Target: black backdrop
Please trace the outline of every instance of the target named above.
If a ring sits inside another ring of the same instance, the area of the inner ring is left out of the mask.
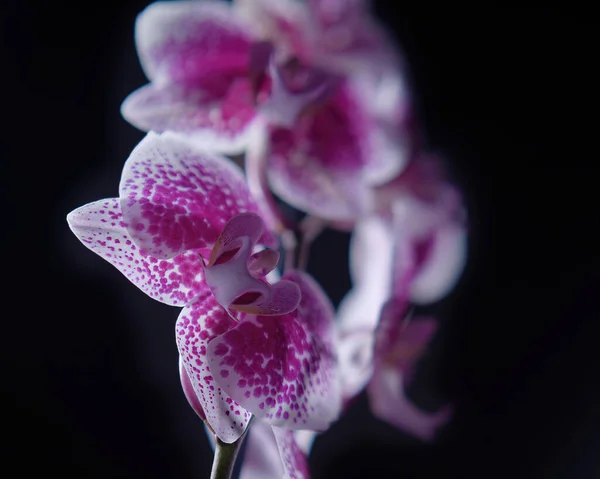
[[[600,443],[599,326],[598,317],[600,278],[596,141],[597,107],[592,104],[598,21],[590,12],[580,11],[571,2],[562,8],[494,8],[438,10],[431,4],[416,10],[395,9],[390,2],[377,2],[377,12],[401,44],[408,59],[429,147],[448,156],[466,193],[472,224],[469,265],[455,293],[435,308],[444,315],[444,324],[411,394],[426,406],[452,399],[458,405],[455,417],[435,445],[426,445],[372,418],[362,397],[348,415],[317,440],[310,462],[314,478],[346,477],[465,478],[477,477],[554,478],[600,477],[600,461],[595,452]],[[35,472],[65,478],[208,478],[211,452],[200,423],[186,404],[179,386],[173,326],[178,310],[154,302],[128,283],[116,270],[80,245],[67,228],[65,214],[86,202],[116,195],[122,164],[143,134],[121,120],[118,107],[125,95],[145,82],[133,46],[133,21],[145,1],[102,2],[7,2],[3,3],[2,100],[3,262],[2,389],[4,477],[29,477]],[[347,236],[329,231],[316,244],[309,267],[337,303],[349,286],[346,268]]]

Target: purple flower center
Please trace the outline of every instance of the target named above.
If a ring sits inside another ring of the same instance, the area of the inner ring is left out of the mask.
[[[260,93],[267,90],[269,96],[261,105],[262,114],[266,116],[271,124],[292,128],[300,114],[315,110],[317,106],[324,104],[334,93],[339,82],[339,77],[323,70],[306,64],[295,56],[279,58],[271,43],[267,42],[259,42],[254,44],[251,51],[250,72],[256,102],[259,103],[258,98]]]
[[[201,258],[204,266],[205,280],[218,303],[226,309],[231,309],[250,314],[271,315],[287,314],[297,308],[300,300],[300,292],[297,284],[284,280],[271,286],[264,277],[275,268],[280,257],[276,251],[268,249],[253,253],[254,248],[263,231],[263,219],[252,213],[243,213],[234,217],[226,224],[217,240],[207,263]]]

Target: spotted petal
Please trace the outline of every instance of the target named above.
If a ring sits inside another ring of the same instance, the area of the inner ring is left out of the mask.
[[[240,479],[278,479],[282,477],[284,473],[282,461],[279,450],[272,427],[267,423],[263,421],[254,421],[251,426],[246,439],[246,448],[240,474]]]
[[[247,24],[236,16],[235,11],[226,2],[178,1],[172,2],[160,1],[152,3],[141,12],[136,19],[135,32],[136,46],[143,69],[150,80],[159,84],[163,84],[174,80],[203,85],[207,82],[216,86],[219,78],[224,73],[237,71],[243,74],[248,65],[252,33]]]
[[[253,131],[251,126],[257,115],[252,100],[249,79],[237,76],[234,78],[220,78],[220,85],[209,89],[186,85],[180,82],[163,85],[148,84],[131,93],[122,104],[121,113],[128,122],[143,131],[163,132],[168,130],[180,133],[186,136],[197,145],[207,150],[231,155],[242,153],[249,142]]]
[[[302,451],[295,440],[293,431],[273,426],[273,430],[283,464],[284,472],[284,479],[309,479],[310,477],[306,456]]]
[[[167,133],[159,135],[151,132],[135,148],[125,164],[119,188],[123,217],[129,233],[137,245],[153,256],[160,258],[170,258],[186,250],[213,245],[226,222],[235,215],[248,211],[258,213],[258,209],[248,190],[243,173],[239,167],[224,157],[209,154],[195,148],[176,135]],[[267,231],[263,236],[263,243],[268,246],[276,246],[276,239]]]
[[[200,405],[211,428],[220,439],[227,443],[237,440],[246,428],[251,415],[221,389],[214,379],[215,376],[224,374],[224,369],[212,369],[209,364],[209,358],[207,352],[210,343],[228,330],[234,327],[236,323],[216,301],[212,293],[207,292],[182,310],[176,324],[176,340],[181,358]]]
[[[307,274],[294,271],[284,274],[283,279],[296,283],[300,288],[302,299],[296,311],[282,316],[248,316],[238,325],[210,343],[208,349],[208,359],[211,369],[217,373],[216,380],[225,392],[258,417],[273,425],[293,429],[306,429],[323,430],[338,416],[340,407],[340,387],[334,352],[333,307],[321,288]]]
[[[134,284],[149,296],[161,302],[175,306],[182,306],[199,294],[208,290],[203,280],[203,268],[195,250],[187,251],[169,259],[156,259],[136,246],[128,232],[122,216],[118,198],[111,198],[90,203],[74,210],[67,217],[69,226],[78,239],[88,248],[112,264]]]
[[[205,415],[201,404],[197,396],[184,364],[180,357],[179,360],[179,364],[180,380],[182,385],[182,389],[187,400],[191,407],[202,420],[206,422],[206,415]]]

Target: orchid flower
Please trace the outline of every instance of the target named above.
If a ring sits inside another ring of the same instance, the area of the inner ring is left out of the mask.
[[[371,16],[365,1],[350,0],[297,2],[292,0],[255,0],[229,3],[222,1],[203,2],[183,1],[152,3],[138,15],[135,31],[136,45],[142,67],[150,83],[131,93],[122,104],[122,113],[127,121],[145,131],[174,131],[185,135],[204,148],[227,154],[248,153],[247,171],[254,188],[264,190],[267,184],[280,198],[299,209],[327,220],[354,221],[374,205],[372,187],[387,182],[404,168],[411,146],[411,108],[400,55],[385,31]],[[248,150],[259,150],[253,156]]]
[[[260,420],[253,422],[247,433],[244,458],[240,468],[239,479],[309,479],[310,475],[307,460],[307,455],[300,447],[295,439],[295,433],[302,432],[309,432],[304,430],[292,431],[269,425],[266,421]],[[199,417],[205,422],[206,417],[183,363],[180,358],[180,375],[183,391],[190,405]],[[215,449],[215,436],[205,423],[205,427],[210,444]]]
[[[374,414],[423,439],[431,439],[436,428],[449,417],[449,407],[432,414],[419,410],[407,397],[405,391],[410,382],[411,371],[436,329],[436,322],[431,318],[407,320],[412,305],[426,304],[438,301],[451,291],[461,274],[466,260],[466,232],[460,195],[455,186],[445,179],[440,160],[424,154],[414,160],[398,178],[378,190],[378,213],[360,221],[352,233],[350,255],[350,262],[353,287],[340,304],[338,310],[338,326],[340,337],[339,354],[343,380],[343,394],[346,405],[366,386],[372,410]]]
[[[176,323],[176,341],[182,361],[207,424],[224,443],[233,443],[243,434],[252,415],[283,429],[324,429],[337,417],[340,407],[338,378],[335,365],[333,307],[321,288],[307,273],[287,270],[278,283],[270,284],[265,277],[278,263],[278,252],[259,248],[277,246],[277,237],[264,226],[258,208],[248,189],[242,170],[224,157],[206,154],[177,135],[149,133],[133,151],[124,166],[119,188],[119,197],[100,200],[78,208],[68,215],[68,225],[85,246],[111,263],[142,291],[158,301],[182,308]]]

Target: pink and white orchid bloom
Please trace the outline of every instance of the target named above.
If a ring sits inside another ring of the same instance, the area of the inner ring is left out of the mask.
[[[439,159],[423,154],[414,160],[401,175],[378,191],[378,213],[360,221],[352,233],[350,252],[350,271],[354,286],[340,304],[338,310],[339,353],[343,382],[343,395],[347,404],[366,386],[373,412],[380,417],[424,439],[431,439],[436,428],[449,417],[449,409],[445,408],[436,413],[427,413],[418,409],[405,395],[413,365],[436,328],[436,323],[430,319],[414,319],[407,323],[406,318],[411,305],[426,304],[440,300],[452,290],[461,274],[466,260],[466,232],[461,196],[455,186],[445,180]]]
[[[324,429],[338,416],[340,403],[334,344],[333,307],[319,285],[308,274],[288,270],[279,282],[271,284],[264,278],[277,264],[278,252],[267,249],[257,250],[256,246],[277,246],[276,236],[264,226],[257,206],[248,189],[242,170],[226,158],[205,153],[174,134],[149,133],[133,151],[124,166],[119,189],[119,197],[102,200],[81,207],[68,214],[68,225],[85,246],[111,263],[142,291],[160,302],[183,307],[176,324],[176,338],[180,355],[208,425],[222,441],[231,443],[241,436],[252,415],[285,429]]]
[[[269,185],[279,197],[297,208],[327,220],[354,221],[373,207],[372,187],[389,181],[404,168],[411,146],[411,108],[401,60],[393,43],[367,10],[368,1],[327,1],[257,0],[228,3],[219,1],[206,2],[182,1],[152,3],[137,17],[135,35],[140,61],[150,83],[130,94],[121,106],[124,118],[141,130],[172,131],[184,134],[205,148],[227,154],[240,153],[256,147],[261,151],[247,167],[261,170],[254,178],[268,175]]]
[[[240,471],[239,479],[310,479],[306,453],[299,447],[294,435],[299,432],[309,432],[303,430],[293,431],[273,426],[262,420],[254,420],[247,431],[246,444],[246,449]],[[180,358],[180,370],[182,387],[189,404],[202,420],[206,420],[205,415],[183,363]],[[215,445],[215,437],[211,430],[204,423],[209,441],[214,449]]]

